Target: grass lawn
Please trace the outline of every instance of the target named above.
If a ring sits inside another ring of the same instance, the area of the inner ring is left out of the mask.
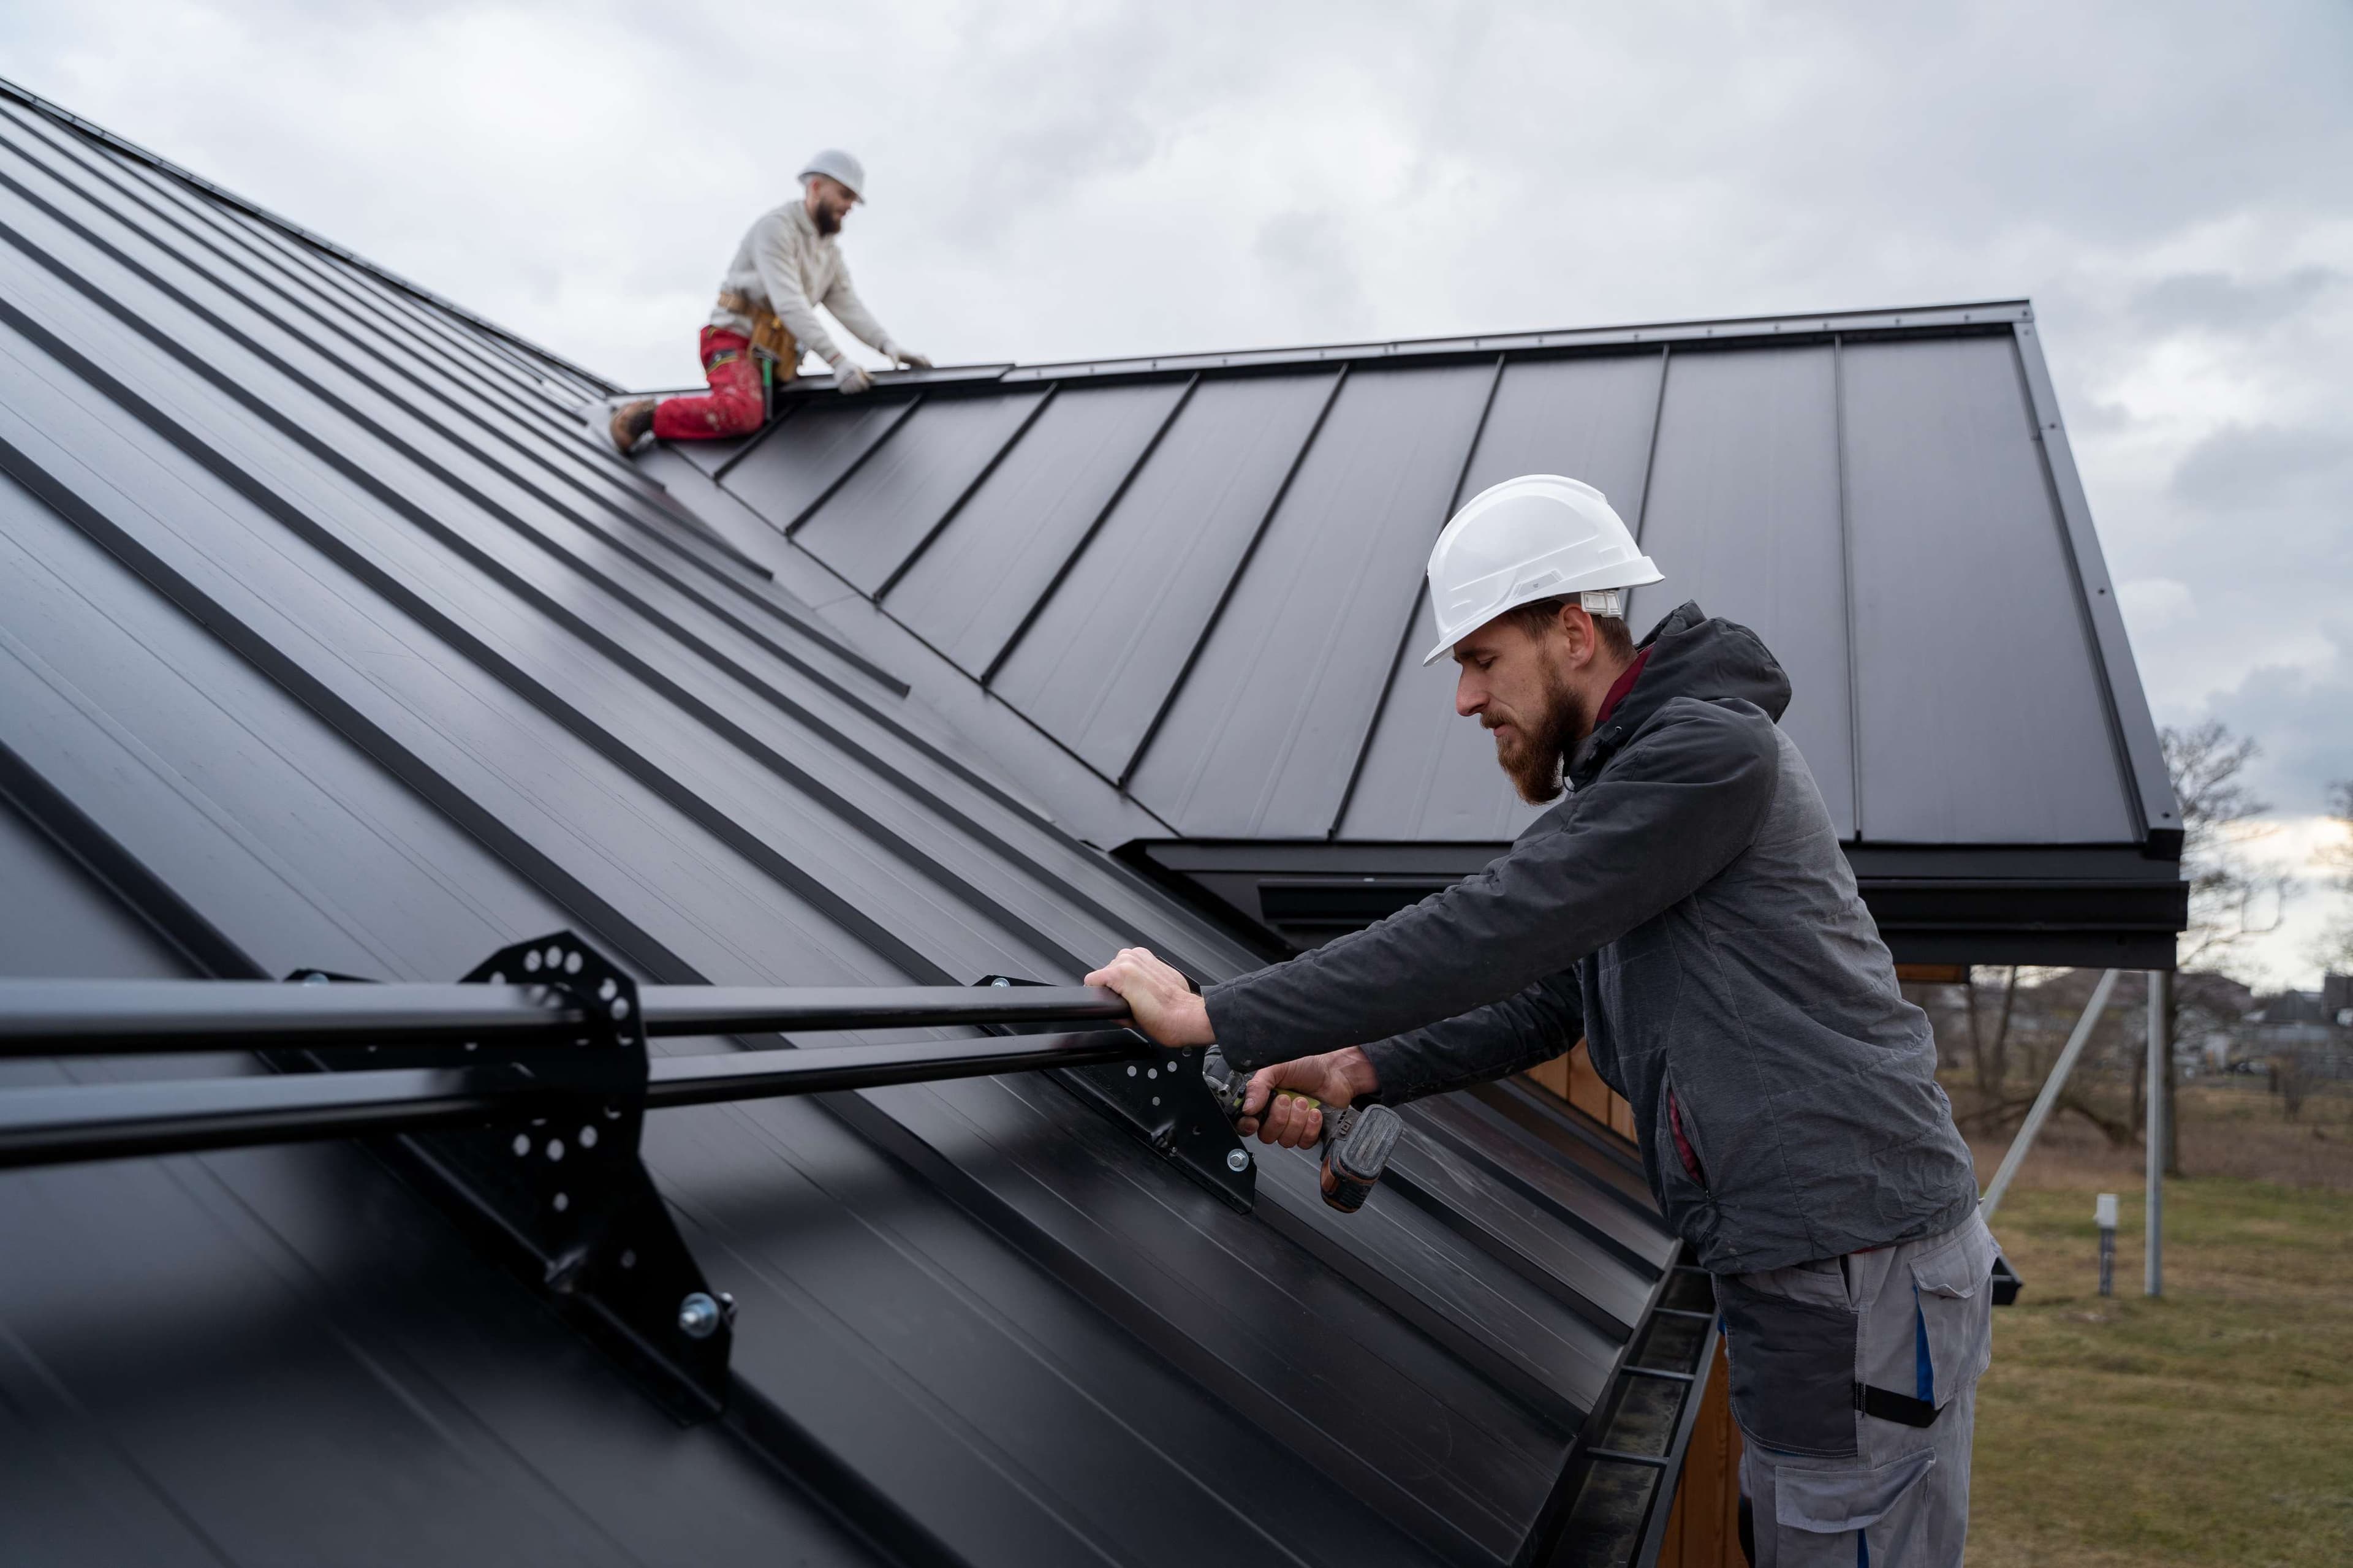
[[[2026,1286],[2016,1306],[1995,1311],[1995,1360],[1978,1397],[1969,1562],[1985,1566],[2139,1563],[2353,1564],[2353,1192],[2215,1176],[2167,1184],[2165,1297],[2142,1296],[2141,1184],[2113,1171],[2043,1158],[2038,1150],[1992,1225]],[[2123,1209],[2113,1299],[2097,1297],[2093,1192],[2116,1191]]]

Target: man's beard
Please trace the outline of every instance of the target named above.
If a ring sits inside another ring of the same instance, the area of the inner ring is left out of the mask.
[[[841,216],[829,206],[820,204],[812,214],[812,222],[818,233],[822,236],[831,236],[839,232]]]
[[[1507,754],[1505,741],[1497,741],[1498,760],[1521,797],[1530,804],[1546,804],[1557,798],[1562,792],[1562,776],[1568,752],[1591,728],[1578,695],[1548,668],[1546,672],[1543,711],[1532,717],[1515,715],[1515,740]]]

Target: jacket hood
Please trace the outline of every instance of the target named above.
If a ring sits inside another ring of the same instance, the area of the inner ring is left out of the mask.
[[[1791,689],[1787,675],[1756,633],[1736,623],[1707,616],[1695,602],[1686,601],[1663,618],[1638,645],[1650,655],[1638,679],[1607,721],[1581,743],[1571,758],[1567,773],[1571,787],[1582,787],[1623,743],[1667,703],[1681,697],[1704,701],[1741,700],[1754,705],[1778,724],[1790,700]]]

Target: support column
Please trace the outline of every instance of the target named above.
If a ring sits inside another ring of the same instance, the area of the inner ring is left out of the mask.
[[[2147,972],[2147,1114],[2145,1295],[2154,1298],[2162,1295],[2161,1227],[2167,1124],[2172,1110],[2166,1089],[2170,1051],[2169,1026],[2171,978],[2169,971]]]

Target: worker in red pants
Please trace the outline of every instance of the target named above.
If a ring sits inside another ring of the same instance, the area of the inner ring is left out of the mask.
[[[858,298],[836,241],[842,222],[862,198],[865,178],[860,162],[845,152],[829,148],[816,154],[801,173],[802,196],[761,216],[747,232],[719,289],[717,306],[701,335],[701,357],[711,391],[705,395],[633,400],[614,411],[608,429],[617,449],[628,454],[649,433],[665,441],[740,437],[758,429],[765,418],[767,388],[796,377],[803,352],[812,349],[831,366],[842,394],[861,393],[871,385],[871,375],[836,345],[815,312],[820,304],[849,332],[898,365],[929,369],[931,361],[896,343]]]

